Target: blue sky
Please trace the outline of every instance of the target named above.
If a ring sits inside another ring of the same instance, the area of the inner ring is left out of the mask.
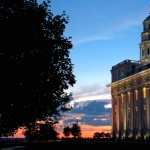
[[[139,53],[140,35],[143,29],[142,24],[143,19],[147,16],[150,10],[150,0],[52,0],[52,8],[55,14],[60,14],[65,9],[66,13],[70,18],[69,24],[67,25],[66,32],[66,36],[72,36],[74,47],[71,52],[72,63],[74,64],[74,74],[75,72],[77,82],[73,90],[78,92],[85,87],[97,86],[101,91],[103,87],[111,82],[111,76],[110,71],[112,66],[121,61],[125,59],[139,59]]]

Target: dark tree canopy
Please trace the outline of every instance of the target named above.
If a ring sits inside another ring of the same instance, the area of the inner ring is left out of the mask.
[[[65,137],[69,137],[71,134],[71,129],[68,125],[67,127],[64,127],[63,132],[63,133]]]
[[[36,123],[33,125],[29,127],[28,128],[25,133],[26,136],[29,141],[37,140],[35,141],[40,140],[38,141],[45,140],[43,141],[48,140],[52,140],[50,139],[54,140],[58,139],[58,135],[59,135],[55,129],[54,128],[53,123],[47,122],[43,123]]]
[[[110,138],[110,133],[99,132],[95,132],[93,136],[93,139],[97,139],[106,138]]]
[[[93,135],[93,139],[101,139],[102,138],[102,134],[98,132],[95,132]]]
[[[80,138],[81,136],[81,130],[80,126],[76,123],[74,124],[73,125],[71,129],[71,134],[72,134],[74,138]]]
[[[66,25],[68,22],[67,18],[65,14],[59,15],[55,15],[48,9],[48,3],[46,2],[39,4],[34,0],[0,0],[0,71],[1,69],[0,78],[0,126],[0,135],[4,135],[11,132],[21,126],[28,126],[29,124],[47,116],[51,116],[57,114],[60,110],[64,110],[66,104],[69,100],[69,96],[64,92],[69,86],[73,86],[75,82],[74,76],[72,72],[72,65],[71,60],[69,57],[69,53],[72,46],[70,39],[64,36],[64,32]]]

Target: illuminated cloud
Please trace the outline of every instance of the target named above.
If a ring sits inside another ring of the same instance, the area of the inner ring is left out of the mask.
[[[92,84],[94,85],[90,85],[77,87],[73,89],[72,90],[73,95],[73,99],[70,103],[71,106],[74,106],[75,103],[90,101],[101,100],[99,101],[104,101],[111,100],[110,87],[105,86],[101,86],[97,84]]]
[[[112,108],[112,104],[110,103],[103,106],[105,107],[103,108],[107,109],[111,109]]]
[[[78,40],[77,40],[73,42],[75,44],[73,45],[78,45],[86,43],[89,43],[95,41],[104,41],[112,39],[112,37],[110,36],[104,36],[106,35],[102,36],[98,35],[100,36],[96,35],[93,35],[95,36],[89,36],[89,37]]]

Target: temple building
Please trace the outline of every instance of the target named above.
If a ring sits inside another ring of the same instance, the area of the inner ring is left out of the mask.
[[[140,61],[125,60],[112,67],[111,74],[112,72],[112,82],[111,86],[112,102],[112,117],[113,135],[114,137],[123,138],[128,137],[139,138],[143,137],[144,138],[149,138],[150,136],[150,14],[143,22],[144,30],[141,34],[140,53]]]

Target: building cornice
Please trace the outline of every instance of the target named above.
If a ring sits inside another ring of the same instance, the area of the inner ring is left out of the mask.
[[[128,81],[136,79],[136,78],[141,76],[141,77],[148,73],[150,73],[150,68],[147,69],[142,71],[127,77],[120,80],[116,81],[112,83],[111,84],[112,87],[117,85],[120,84],[121,84]]]

